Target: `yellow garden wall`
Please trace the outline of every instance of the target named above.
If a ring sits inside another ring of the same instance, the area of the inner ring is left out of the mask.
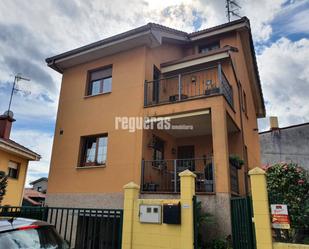
[[[194,229],[193,220],[193,205],[192,198],[195,193],[195,175],[188,170],[187,170],[179,174],[181,178],[181,195],[180,199],[169,200],[157,199],[138,199],[139,191],[139,186],[132,182],[124,186],[125,191],[124,196],[124,209],[123,226],[122,249],[193,249],[194,234],[193,233]],[[180,202],[181,206],[181,225],[161,224],[155,224],[141,223],[139,220],[139,206],[142,204],[154,204],[163,206],[164,203],[175,204]]]
[[[309,245],[298,244],[282,243],[273,243],[273,249],[309,249]]]

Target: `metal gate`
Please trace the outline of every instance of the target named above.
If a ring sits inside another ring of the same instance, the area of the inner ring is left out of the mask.
[[[105,249],[121,249],[122,235],[123,211],[122,209],[99,209],[77,208],[47,207],[10,207],[0,206],[0,216],[11,217],[19,217],[28,218],[46,221],[54,226],[58,232],[69,244],[70,248],[81,249],[94,249],[98,248]]]
[[[198,220],[197,213],[197,201],[196,196],[193,196],[192,203],[193,201],[193,217],[194,231],[194,235],[193,233],[194,239],[194,249],[198,249],[198,226],[197,221],[198,223],[197,218]]]
[[[231,207],[232,227],[233,249],[255,249],[255,238],[252,219],[253,215],[251,199],[250,197],[240,197],[236,198],[231,198]]]

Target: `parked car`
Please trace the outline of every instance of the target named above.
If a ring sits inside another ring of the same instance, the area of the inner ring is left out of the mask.
[[[68,243],[59,235],[53,226],[47,223],[42,221],[20,218],[0,218],[0,248],[13,249],[69,249]]]

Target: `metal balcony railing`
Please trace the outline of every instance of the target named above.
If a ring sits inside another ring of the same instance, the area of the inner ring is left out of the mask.
[[[203,193],[215,193],[215,183],[213,163],[212,157],[206,157],[204,158],[182,159],[158,160],[142,160],[141,188],[142,192],[147,192],[172,193],[176,193],[180,192],[180,180],[179,173],[187,169],[190,170],[196,174],[196,192]]]
[[[186,72],[152,81],[145,81],[144,92],[144,106],[149,106],[167,103],[172,103],[200,97],[207,97],[220,94],[224,95],[229,104],[233,107],[233,90],[222,70],[221,65],[215,66],[193,71]]]

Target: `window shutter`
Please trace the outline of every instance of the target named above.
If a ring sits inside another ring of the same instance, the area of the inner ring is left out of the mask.
[[[9,162],[9,163],[8,167],[14,169],[18,170],[16,169],[18,169],[18,164],[14,162],[10,161]]]
[[[92,81],[104,78],[107,78],[112,76],[112,67],[108,67],[110,68],[107,68],[99,70],[92,72],[91,71],[90,80]]]

